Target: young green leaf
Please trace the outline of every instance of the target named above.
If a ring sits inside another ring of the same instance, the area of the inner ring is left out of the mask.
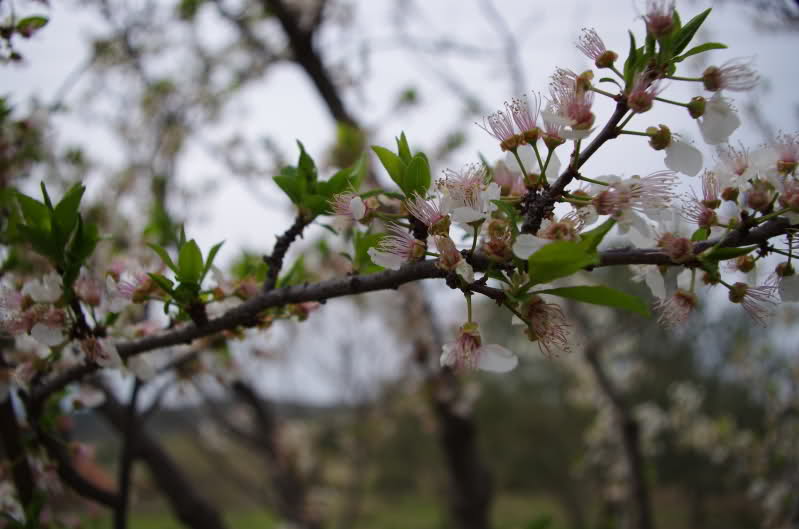
[[[404,176],[406,165],[399,156],[388,149],[378,146],[372,146],[372,150],[376,153],[381,163],[388,173],[391,178],[401,189],[403,188]]]
[[[30,16],[19,20],[16,25],[16,31],[25,38],[29,38],[37,31],[43,27],[48,23],[49,19],[43,16]]]
[[[571,275],[588,266],[598,264],[598,258],[596,254],[589,253],[581,244],[569,241],[555,241],[546,245],[528,258],[528,272],[530,280],[533,284],[543,283]]]
[[[728,47],[721,43],[713,42],[709,42],[692,48],[683,54],[674,58],[674,62],[681,62],[685,59],[691,56],[708,51],[716,49],[725,49]]]
[[[199,282],[201,283],[205,278],[213,265],[214,260],[218,252],[224,243],[226,241],[222,241],[214,245],[209,252],[208,257],[206,258],[201,278]]]
[[[547,294],[575,300],[582,302],[622,309],[637,313],[646,316],[650,315],[649,309],[646,303],[639,298],[614,289],[606,286],[575,286],[543,290],[535,292],[537,294]]]
[[[597,248],[606,235],[615,224],[616,223],[615,219],[609,218],[599,226],[581,234],[580,245],[590,254],[596,253]]]
[[[404,132],[402,132],[399,138],[395,138],[397,145],[398,151],[397,151],[400,158],[406,164],[410,163],[412,156],[406,136]]]
[[[674,44],[672,50],[673,56],[677,56],[683,52],[695,35],[698,30],[712,10],[712,8],[709,8],[704,11],[693,18],[679,30],[673,40]]]
[[[426,195],[431,183],[431,178],[429,165],[425,156],[421,153],[417,153],[412,159],[405,172],[404,186],[401,186],[407,197],[411,197],[416,194],[422,196]]]
[[[46,205],[21,193],[17,193],[17,201],[20,207],[24,219],[29,226],[34,228],[38,228],[49,233],[50,229],[50,213]]]
[[[178,269],[167,252],[164,248],[158,245],[152,243],[148,243],[149,247],[158,254],[164,264],[171,270],[177,274],[178,273]]]
[[[194,283],[199,283],[202,277],[203,271],[203,263],[202,254],[196,242],[192,239],[181,246],[179,251],[178,260],[178,277],[181,282]]]
[[[708,250],[702,254],[701,259],[704,261],[708,260],[713,261],[719,261],[732,259],[749,253],[758,248],[757,244],[752,246],[742,247],[715,247]]]
[[[300,149],[300,154],[298,162],[298,174],[304,179],[307,184],[307,188],[313,190],[318,176],[317,169],[313,160],[307,153],[304,148],[304,146],[300,141],[296,141]]]

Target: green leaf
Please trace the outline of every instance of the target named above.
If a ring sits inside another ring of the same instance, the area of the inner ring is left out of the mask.
[[[716,49],[725,49],[728,47],[726,45],[721,43],[715,42],[709,42],[692,48],[683,54],[674,58],[674,62],[681,62],[685,59],[691,56],[708,51]]]
[[[178,273],[178,269],[167,252],[164,248],[156,244],[148,243],[149,247],[158,254],[164,264],[175,273]]]
[[[203,274],[203,264],[202,253],[194,239],[192,239],[181,246],[179,251],[178,260],[178,277],[181,282],[192,283],[199,283]]]
[[[213,264],[215,257],[225,241],[223,241],[214,245],[209,252],[208,257],[206,258],[203,270],[202,275],[199,282],[201,283],[205,278],[210,270]]]
[[[53,213],[54,227],[57,227],[62,239],[60,242],[65,245],[67,240],[74,229],[79,217],[79,206],[86,187],[79,183],[70,188],[55,207]]]
[[[354,248],[353,265],[353,270],[361,274],[368,274],[382,270],[383,268],[373,263],[368,253],[369,249],[377,246],[384,235],[383,233],[365,233],[355,232],[353,239]]]
[[[49,233],[50,229],[50,213],[48,208],[41,202],[19,192],[17,196],[17,201],[20,207],[24,219],[29,226],[38,228]]]
[[[492,200],[492,203],[496,205],[500,211],[505,214],[510,222],[510,226],[514,235],[517,235],[519,230],[517,225],[521,218],[520,214],[515,205],[501,200]]]
[[[692,234],[691,241],[696,242],[703,241],[708,239],[710,232],[707,228],[699,228]]]
[[[400,158],[406,164],[410,163],[412,156],[406,136],[404,132],[402,132],[400,138],[395,138],[397,145],[398,151],[397,151]]]
[[[605,236],[616,223],[615,219],[609,218],[599,226],[581,234],[580,245],[590,254],[595,254],[598,246],[604,238]]]
[[[282,189],[295,205],[299,206],[302,202],[306,191],[308,187],[306,181],[298,172],[296,168],[290,166],[282,168],[281,174],[272,177],[276,184]]]
[[[328,215],[332,214],[332,207],[328,198],[325,196],[315,194],[311,195],[306,195],[303,199],[302,206],[309,211],[315,216],[322,215]]]
[[[372,150],[376,153],[381,163],[386,170],[393,181],[402,189],[404,186],[403,184],[406,165],[399,156],[388,149],[378,146],[372,146]]]
[[[349,189],[357,190],[360,186],[363,177],[366,171],[365,153],[350,167],[341,170],[336,173],[328,180],[317,184],[317,190],[319,194],[325,197],[329,200],[335,195],[343,192]]]
[[[429,165],[426,156],[421,153],[417,153],[412,159],[405,172],[404,179],[404,186],[401,186],[407,197],[411,197],[416,194],[422,196],[426,195],[431,183],[431,178]]]
[[[50,21],[47,17],[38,15],[36,16],[31,16],[21,19],[16,26],[16,31],[25,38],[29,38],[37,31],[46,25]]]
[[[646,316],[650,315],[649,309],[646,303],[641,299],[609,287],[603,286],[575,286],[536,291],[535,294],[547,294],[575,300],[582,302],[622,309],[637,313]]]
[[[731,259],[747,254],[758,248],[758,244],[753,246],[743,247],[715,247],[708,250],[702,254],[701,258],[704,262],[706,260],[719,261]]]
[[[632,31],[628,31],[630,40],[630,45],[627,59],[625,60],[623,73],[624,73],[625,84],[628,89],[632,87],[633,78],[636,72],[637,54],[637,47],[635,37]]]
[[[616,85],[621,89],[624,89],[621,85],[616,79],[608,77],[601,77],[598,82],[601,83],[612,83]]]
[[[50,259],[56,263],[61,263],[63,248],[56,245],[51,239],[49,231],[44,231],[38,228],[25,225],[18,225],[17,230],[21,240],[30,243],[34,250],[38,253]]]
[[[148,275],[160,288],[172,296],[174,282],[160,274],[154,273],[149,273]]]
[[[297,170],[300,177],[304,179],[307,184],[307,188],[313,190],[318,176],[317,169],[313,160],[306,152],[303,145],[300,141],[296,141],[300,149],[300,153]]]
[[[533,284],[539,284],[571,275],[588,266],[598,264],[599,260],[597,255],[588,252],[581,244],[569,241],[555,241],[546,245],[528,258],[528,274]]]
[[[672,50],[673,56],[677,56],[683,52],[695,35],[698,30],[712,10],[712,8],[709,8],[697,15],[682,27],[673,39],[674,45]]]
[[[71,262],[76,263],[80,268],[93,253],[96,246],[100,239],[99,230],[97,225],[93,223],[85,224],[79,215],[76,232],[69,249],[68,255]]]

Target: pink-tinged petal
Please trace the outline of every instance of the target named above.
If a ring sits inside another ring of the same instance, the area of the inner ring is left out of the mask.
[[[496,344],[488,344],[483,346],[477,351],[478,359],[477,367],[482,370],[499,373],[504,373],[513,370],[518,364],[518,357],[512,352],[503,346]]]
[[[722,97],[717,93],[707,101],[704,115],[698,120],[699,128],[705,142],[710,145],[717,145],[726,142],[734,131],[742,124],[734,108],[727,99]]]
[[[366,213],[366,207],[363,201],[359,196],[354,196],[350,202],[350,206],[354,220],[359,220],[363,219]]]
[[[451,214],[452,219],[457,223],[466,224],[477,221],[482,220],[486,218],[486,214],[470,207],[456,207]]]

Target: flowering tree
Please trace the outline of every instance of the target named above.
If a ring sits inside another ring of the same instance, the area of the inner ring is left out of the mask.
[[[647,314],[651,304],[660,323],[673,327],[686,323],[707,294],[722,290],[757,323],[765,326],[776,302],[797,300],[791,240],[799,209],[799,135],[780,134],[772,144],[747,147],[727,144],[742,122],[726,93],[753,89],[759,77],[746,60],[731,59],[692,78],[679,70],[685,58],[726,48],[723,44],[693,42],[710,9],[682,22],[672,2],[651,0],[642,18],[646,31],[630,32],[626,56],[607,48],[595,30],[584,30],[576,45],[603,76],[558,68],[545,94],[520,95],[479,123],[507,156],[493,165],[481,159],[434,180],[426,153],[414,152],[404,132],[397,137],[395,148],[376,146],[364,153],[356,124],[336,95],[311,43],[314,19],[304,28],[282,1],[266,2],[284,29],[296,59],[306,68],[334,114],[358,145],[334,174],[324,176],[301,142],[297,161],[272,178],[294,205],[295,219],[261,260],[246,261],[237,275],[226,274],[213,265],[222,242],[204,249],[172,221],[165,205],[165,183],[154,177],[155,236],[126,254],[108,247],[98,218],[82,206],[87,187],[79,181],[55,197],[43,182],[36,194],[13,187],[42,153],[36,123],[15,118],[10,108],[1,108],[5,264],[0,302],[3,331],[14,340],[3,350],[3,439],[14,492],[7,501],[11,526],[36,526],[47,496],[41,470],[51,463],[65,486],[113,511],[117,527],[126,527],[132,454],[137,451],[162,479],[159,483],[183,522],[196,527],[223,527],[222,519],[198,498],[155,441],[136,431],[137,391],[159,371],[185,368],[203,348],[220,347],[280,320],[302,320],[329,300],[436,278],[464,295],[465,321],[436,354],[440,362],[427,376],[441,384],[457,387],[458,377],[473,368],[506,374],[524,361],[503,345],[485,343],[472,309],[475,295],[492,299],[547,356],[575,348],[561,299]],[[117,487],[110,491],[85,478],[59,436],[58,423],[64,400],[91,401],[89,395],[74,399],[69,392],[104,369],[130,372],[137,378],[128,409],[108,395],[102,409],[125,440]],[[477,486],[485,472],[473,455],[473,427],[442,400],[438,405],[444,448],[459,443],[467,449],[448,452],[453,479],[457,493],[451,509],[463,527],[485,527],[489,492]],[[301,262],[288,267],[284,262],[291,247],[311,224],[320,224],[352,243],[349,274],[311,282]],[[664,164],[629,178],[589,173],[588,161],[600,150],[637,141],[665,154]],[[694,118],[704,142],[717,148],[716,164],[705,164],[699,151],[665,124],[647,122],[646,115],[656,105],[670,105]],[[270,447],[286,517],[309,528],[319,523],[305,514],[303,481],[284,464],[279,445]],[[630,265],[652,291],[654,303],[598,283],[585,271]],[[176,108],[155,116],[161,136],[155,154],[167,165],[180,146],[184,115]],[[32,36],[48,19],[37,16],[16,20],[12,11],[3,35],[9,62],[20,59],[15,40]],[[665,98],[669,83],[693,83],[707,94],[684,102]],[[762,283],[730,281],[728,269],[748,273],[760,265],[774,268]],[[377,187],[370,160],[371,153],[396,187]],[[148,97],[167,99],[174,88],[148,79]],[[267,418],[252,390],[239,382],[235,392]],[[184,344],[191,346],[183,355],[160,362],[157,351]],[[596,98],[609,98],[616,107],[608,117],[593,113]],[[615,228],[630,244],[611,248],[604,239]],[[223,14],[246,35],[246,19],[232,16],[220,5]],[[213,367],[222,378],[230,365],[221,362]],[[270,438],[270,421],[263,417],[264,438]],[[182,2],[188,17],[198,3]],[[680,198],[680,185],[690,185],[692,192]],[[24,418],[32,433],[27,437],[19,426]],[[105,50],[100,56],[112,61],[115,50]],[[638,526],[648,527],[645,513]]]

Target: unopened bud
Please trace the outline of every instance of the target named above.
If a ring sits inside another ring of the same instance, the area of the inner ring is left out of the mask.
[[[697,119],[703,116],[705,112],[706,104],[706,99],[700,96],[692,98],[688,105],[688,109],[689,113],[692,118]]]
[[[669,128],[665,125],[662,124],[658,127],[648,127],[646,131],[650,138],[649,145],[655,150],[662,150],[668,147],[671,143],[672,139],[672,135]]]
[[[596,59],[595,64],[600,69],[612,67],[615,62],[618,58],[618,54],[610,50],[608,50],[603,53]]]
[[[778,264],[775,269],[776,275],[781,278],[784,277],[789,277],[795,275],[795,269],[790,263],[786,261]]]
[[[737,187],[728,187],[721,191],[721,198],[726,201],[737,202],[740,192]]]
[[[754,269],[755,265],[755,261],[753,257],[749,255],[745,255],[737,257],[735,263],[737,269],[743,273],[747,273]]]

